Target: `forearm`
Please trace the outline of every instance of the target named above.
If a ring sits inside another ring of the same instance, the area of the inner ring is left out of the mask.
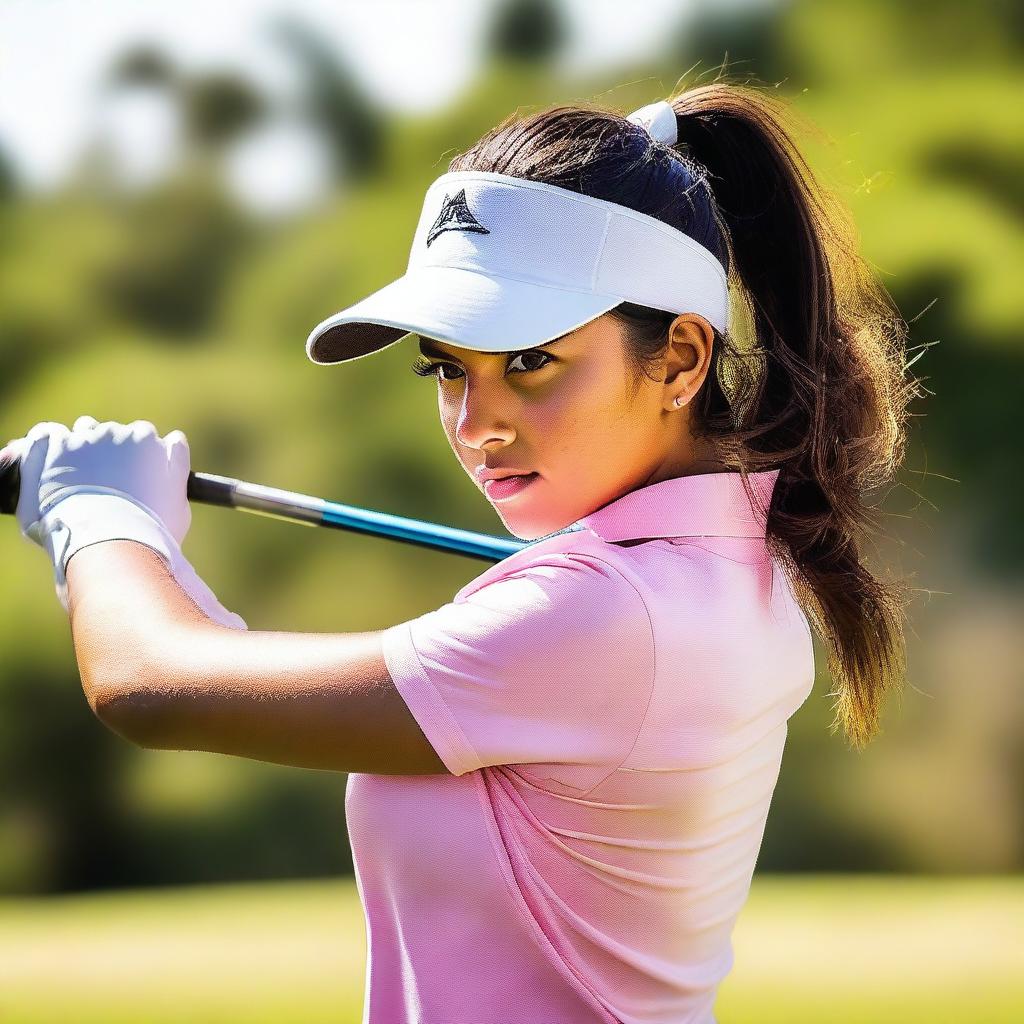
[[[67,564],[68,603],[73,644],[84,690],[92,710],[114,729],[127,737],[124,717],[128,704],[151,685],[155,668],[166,650],[190,646],[200,634],[235,632],[212,621],[181,587],[161,557],[152,549],[136,541],[116,539],[89,545],[74,554]]]
[[[129,741],[146,749],[195,750],[224,753],[287,765],[332,770],[354,770],[384,756],[373,747],[373,731],[359,724],[371,722],[380,728],[407,714],[401,699],[393,696],[377,633],[303,633],[240,630],[212,621],[184,592],[154,550],[131,541],[107,541],[81,549],[68,563],[69,604],[75,650],[89,703],[103,723]]]

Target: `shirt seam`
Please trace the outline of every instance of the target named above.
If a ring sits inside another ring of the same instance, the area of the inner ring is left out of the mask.
[[[601,561],[615,572],[617,576],[627,583],[639,600],[644,611],[651,642],[651,656],[652,666],[648,701],[632,742],[624,757],[599,780],[587,789],[579,792],[584,796],[588,795],[621,768],[633,753],[646,724],[653,699],[657,676],[657,651],[652,618],[643,595],[633,582],[614,563],[599,555],[588,552],[578,552],[566,551],[567,555],[578,554]]]
[[[382,639],[382,650],[394,683],[408,706],[407,690],[408,678],[401,669],[407,666],[413,668],[413,676],[431,697],[426,703],[426,713],[443,735],[455,740],[455,747],[462,746],[452,763],[440,757],[455,778],[479,769],[479,754],[465,734],[441,693],[430,678],[421,661],[413,639],[411,621],[406,621],[383,631],[391,635],[388,640]],[[401,659],[392,672],[391,660],[396,653]],[[434,741],[428,736],[432,746]]]
[[[488,772],[495,772],[495,767],[486,767],[476,774],[477,791],[493,853],[515,909],[525,923],[537,947],[555,969],[578,995],[593,1006],[604,1019],[618,1020],[601,998],[547,934],[533,912],[516,875],[498,818],[505,815],[499,805],[491,796],[489,789],[492,784],[486,776]],[[506,823],[506,827],[514,830],[514,825]]]

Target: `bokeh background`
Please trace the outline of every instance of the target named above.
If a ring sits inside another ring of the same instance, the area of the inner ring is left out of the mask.
[[[434,385],[411,374],[409,341],[342,367],[309,363],[303,342],[315,323],[403,273],[424,190],[454,155],[511,113],[581,100],[626,111],[721,75],[778,91],[816,128],[799,139],[815,172],[853,209],[865,252],[907,319],[929,394],[913,407],[907,461],[881,501],[889,535],[872,558],[885,570],[913,577],[907,689],[886,708],[883,733],[860,755],[828,731],[833,711],[821,647],[815,692],[794,718],[750,898],[735,934],[736,966],[719,995],[719,1020],[1007,1021],[1024,1019],[1024,541],[1018,416],[1024,404],[1024,65],[1024,9],[1010,0],[767,2],[484,0],[200,4],[7,2],[0,6],[0,441],[21,436],[38,420],[145,419],[189,435],[193,468],[507,537],[498,518],[456,464],[437,421]],[[365,944],[344,822],[345,776],[204,753],[139,750],[106,729],[89,712],[47,559],[9,519],[0,536],[0,1018],[6,1021],[360,1020]],[[225,604],[256,629],[342,632],[380,629],[439,605],[482,569],[481,562],[197,505],[183,550]]]

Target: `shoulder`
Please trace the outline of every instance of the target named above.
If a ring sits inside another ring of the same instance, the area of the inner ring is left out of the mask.
[[[562,617],[583,632],[614,626],[618,636],[628,633],[634,642],[653,643],[651,619],[642,591],[605,542],[588,531],[557,535],[527,546],[490,567],[461,588],[455,596],[453,604],[507,606],[523,614],[534,611]]]

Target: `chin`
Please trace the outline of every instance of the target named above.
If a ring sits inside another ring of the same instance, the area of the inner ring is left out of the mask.
[[[517,520],[515,516],[506,518],[499,513],[499,515],[505,528],[510,535],[519,540],[526,541],[532,541],[545,535],[533,524],[527,523]]]
[[[518,517],[511,514],[506,517],[499,512],[500,517],[506,529],[513,537],[526,542],[534,541],[558,532],[571,524],[568,522],[539,522],[523,516]]]
[[[547,535],[550,531],[526,531],[519,529],[514,530],[508,527],[508,532],[517,539],[526,542],[533,542]]]

